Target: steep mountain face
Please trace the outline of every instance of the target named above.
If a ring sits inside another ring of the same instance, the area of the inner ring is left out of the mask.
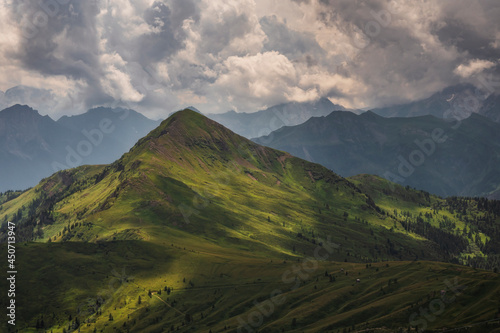
[[[50,167],[53,161],[62,158],[65,146],[72,142],[72,131],[61,126],[47,116],[42,116],[36,111],[27,106],[15,105],[0,112],[0,191],[11,189],[24,189],[36,185],[39,180],[55,172]]]
[[[92,110],[82,115],[62,118],[56,122],[47,116],[42,116],[36,111],[27,106],[16,105],[0,112],[0,191],[25,189],[36,185],[41,179],[50,175],[58,170],[70,168],[85,164],[102,164],[114,161],[127,151],[142,137],[157,126],[158,122],[153,121],[131,110],[100,108]]]
[[[313,118],[304,124],[280,129],[269,136],[255,139],[255,142],[289,152],[294,155],[323,165],[343,176],[351,176],[363,173],[376,174],[397,182],[443,196],[457,195],[470,196],[485,195],[497,198],[500,181],[499,157],[500,147],[500,125],[476,114],[462,121],[450,122],[430,116],[410,118],[384,118],[370,112],[358,116],[351,113],[335,112],[326,117]]]
[[[463,84],[446,88],[428,98],[414,102],[374,109],[370,111],[384,117],[415,117],[419,116],[432,115],[439,118],[456,119],[464,119],[468,117],[473,113],[479,112],[483,102],[482,97],[478,97],[474,86],[467,84]]]
[[[342,106],[333,104],[330,100],[323,98],[314,103],[288,103],[274,106],[267,109],[253,113],[239,113],[232,111],[221,114],[213,114],[207,115],[209,118],[223,125],[238,134],[248,138],[253,138],[267,135],[273,131],[285,126],[291,126],[300,124],[315,116],[325,116],[335,110],[346,110]]]
[[[27,330],[42,326],[59,331],[68,327],[81,330],[111,332],[122,326],[132,332],[157,332],[175,329],[198,332],[231,330],[238,331],[295,329],[306,328],[312,332],[357,328],[382,328],[394,331],[408,326],[414,303],[423,307],[422,296],[448,287],[443,283],[460,274],[460,281],[451,286],[464,295],[457,307],[449,305],[441,319],[428,324],[434,327],[458,327],[479,313],[486,317],[497,313],[497,304],[484,301],[500,288],[499,276],[450,264],[413,261],[419,259],[453,261],[491,269],[499,265],[494,250],[499,248],[497,234],[500,209],[498,202],[469,199],[450,201],[394,184],[374,176],[364,175],[347,180],[321,166],[248,140],[194,111],[185,110],[174,114],[137,143],[130,151],[110,165],[86,166],[58,172],[28,191],[0,195],[0,221],[15,221],[17,242],[35,240],[39,243],[24,245],[20,255],[25,269],[33,273],[18,276],[19,328]],[[38,291],[40,302],[30,302],[31,286],[38,278],[46,281]],[[257,310],[266,311],[259,322],[251,321]],[[5,240],[7,226],[5,222],[0,230],[0,240]],[[482,261],[483,253],[492,254]]]

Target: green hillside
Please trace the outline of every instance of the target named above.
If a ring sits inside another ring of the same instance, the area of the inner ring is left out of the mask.
[[[455,264],[461,263],[479,268],[496,269],[498,210],[496,201],[452,198],[446,200],[387,182],[379,177],[364,175],[347,180],[319,165],[296,158],[287,153],[258,145],[193,111],[185,110],[171,116],[112,165],[104,166],[86,166],[57,173],[26,192],[0,194],[0,221],[13,221],[17,225],[19,330],[28,332],[43,328],[55,331],[110,332],[163,332],[174,330],[184,332],[230,332],[252,330],[262,332],[296,331],[318,332],[374,328],[388,331],[413,325],[422,328],[422,318],[413,316],[436,299],[447,300],[445,307],[434,320],[425,319],[430,328],[455,327],[496,318],[500,304],[498,274]],[[446,290],[451,299],[441,298],[440,290]],[[263,304],[272,305],[273,310],[259,310]],[[1,239],[5,240],[6,223],[1,228]],[[264,314],[261,321],[256,310]],[[459,290],[448,285],[465,287]]]

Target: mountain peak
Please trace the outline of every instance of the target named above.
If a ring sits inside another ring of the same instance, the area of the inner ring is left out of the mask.
[[[383,117],[379,115],[370,110],[368,110],[360,115],[361,117],[373,119],[378,119]]]
[[[173,126],[174,123],[180,123],[186,125],[203,125],[199,122],[203,119],[209,119],[204,116],[199,112],[197,112],[189,108],[172,113],[165,121],[163,121],[160,127],[168,127]]]
[[[41,117],[41,115],[35,110],[27,105],[23,105],[17,104],[12,106],[1,111],[0,112],[0,116],[7,117],[17,116],[21,115],[26,116],[26,115],[37,116]]]
[[[78,119],[85,117],[94,117],[98,116],[100,117],[105,116],[115,118],[124,114],[137,116],[142,118],[142,117],[146,118],[145,116],[135,110],[118,107],[117,108],[105,107],[101,106],[90,109],[85,112],[81,114],[73,115],[69,116],[65,115],[61,117],[58,121],[66,121],[71,118]]]
[[[223,132],[232,133],[228,129],[198,112],[188,109],[182,110],[174,113],[160,124],[161,125],[149,134],[154,137],[159,137],[167,134],[176,138],[176,140],[180,140],[184,142],[189,141],[197,137],[205,137],[213,135],[213,132]]]
[[[201,114],[201,111],[200,111],[196,108],[193,106],[189,106],[185,109],[188,109],[196,112]]]

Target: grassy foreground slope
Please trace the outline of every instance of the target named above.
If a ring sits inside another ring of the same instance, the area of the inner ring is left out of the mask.
[[[96,332],[253,332],[336,332],[346,330],[360,331],[371,328],[381,332],[392,332],[410,327],[438,329],[467,326],[498,318],[500,287],[498,274],[456,265],[436,262],[388,262],[367,264],[320,261],[316,266],[310,261],[281,261],[262,258],[234,257],[220,253],[198,252],[188,247],[169,246],[163,247],[140,241],[117,241],[98,245],[81,242],[72,242],[48,244],[30,243],[19,250],[23,270],[30,272],[18,274],[18,328],[22,332],[38,332],[37,325],[56,332],[68,331]],[[484,332],[487,325],[475,325],[473,332]]]
[[[18,242],[18,329],[27,332],[39,330],[97,332],[163,332],[172,330],[186,332],[258,331],[265,332],[294,331],[322,332],[348,329],[383,328],[390,331],[397,328],[420,327],[455,327],[496,318],[500,304],[498,297],[499,280],[497,274],[446,263],[407,260],[463,260],[468,253],[483,257],[482,249],[470,249],[478,237],[490,242],[492,237],[478,228],[471,238],[456,234],[459,221],[472,230],[472,213],[453,217],[455,228],[437,226],[424,233],[409,219],[400,218],[404,210],[413,214],[444,200],[404,188],[382,193],[387,184],[370,177],[347,180],[318,165],[301,160],[283,152],[260,146],[233,133],[222,126],[192,111],[186,110],[173,115],[138,143],[118,161],[108,166],[87,166],[60,172],[44,180],[37,187],[22,193],[8,193],[0,196],[0,220],[16,221]],[[473,211],[492,218],[485,223],[494,228],[499,217],[482,206]],[[433,306],[434,319],[430,320],[420,311]],[[442,214],[435,213],[426,223],[438,225]],[[441,290],[445,290],[449,298],[441,298]],[[434,309],[439,303],[440,298],[444,308]],[[6,281],[0,283],[4,291]]]

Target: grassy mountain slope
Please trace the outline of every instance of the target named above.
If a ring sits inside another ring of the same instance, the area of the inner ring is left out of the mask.
[[[21,247],[19,260],[30,274],[18,274],[18,328],[25,332],[34,332],[38,321],[55,332],[69,331],[94,332],[158,332],[176,330],[183,332],[230,332],[258,330],[264,332],[327,332],[348,329],[361,330],[373,328],[381,332],[391,332],[411,326],[421,328],[461,327],[497,318],[498,312],[499,278],[497,274],[455,265],[433,262],[389,262],[368,264],[352,263],[318,262],[317,268],[309,262],[281,261],[265,258],[233,257],[229,254],[201,252],[189,247],[161,246],[139,241],[97,243],[59,243],[45,244],[33,243]],[[293,275],[294,267],[310,267]],[[477,326],[475,332],[484,332],[486,326]],[[426,320],[425,313],[432,315],[432,320]],[[441,296],[441,290],[446,290],[446,295]]]
[[[29,333],[42,325],[56,332],[80,330],[84,332],[160,332],[178,329],[183,332],[234,331],[243,321],[262,332],[293,331],[321,332],[356,327],[395,329],[408,326],[413,312],[429,305],[456,275],[459,279],[457,284],[467,286],[436,320],[428,323],[431,327],[459,326],[496,317],[499,300],[487,298],[500,287],[497,274],[439,262],[386,262],[381,260],[465,260],[473,240],[456,234],[457,226],[424,233],[410,225],[410,215],[400,218],[404,208],[413,214],[444,200],[404,188],[386,194],[390,200],[380,194],[388,184],[377,178],[344,179],[323,167],[249,141],[194,111],[185,110],[170,117],[113,164],[106,166],[86,166],[56,173],[27,192],[0,194],[0,220],[13,220],[17,224],[19,275],[19,328]],[[473,238],[489,238],[483,231],[473,227],[472,213],[452,218],[474,231]],[[270,299],[273,306],[257,325],[251,316]],[[485,225],[495,229],[499,216],[492,213]],[[431,223],[439,223],[445,213],[434,213]],[[270,297],[271,293],[279,289],[284,298]],[[474,211],[484,215],[488,210],[481,206]],[[474,256],[482,257],[481,248],[474,248]],[[443,242],[435,238],[436,233],[446,238]]]
[[[19,197],[2,205],[3,218],[13,219],[20,214],[22,221],[34,216],[26,225],[37,225],[34,235],[43,240],[72,240],[95,241],[119,239],[162,239],[173,234],[196,236],[200,235],[214,243],[235,246],[247,251],[261,250],[265,252],[294,256],[293,249],[300,234],[296,252],[302,253],[314,247],[315,238],[331,231],[334,225],[338,231],[331,238],[345,247],[345,252],[355,252],[357,256],[379,258],[378,255],[370,255],[369,248],[377,243],[376,239],[367,240],[366,235],[375,232],[387,239],[389,223],[387,217],[381,213],[371,199],[350,182],[320,166],[294,157],[286,153],[263,147],[234,134],[222,126],[191,111],[183,111],[174,115],[138,143],[132,150],[108,167],[86,167],[60,172]],[[395,234],[395,241],[401,246],[411,244],[401,255],[409,259],[429,245],[410,236]],[[444,259],[441,253],[429,253],[427,259]],[[388,248],[381,257],[392,256]],[[33,214],[27,204],[31,204],[37,212]],[[377,226],[375,231],[370,231],[369,224]],[[37,223],[47,216],[47,222]]]

